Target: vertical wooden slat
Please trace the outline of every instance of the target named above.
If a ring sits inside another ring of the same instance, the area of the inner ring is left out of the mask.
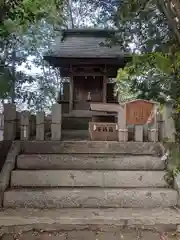
[[[103,103],[106,103],[107,101],[107,77],[105,74],[103,77]]]

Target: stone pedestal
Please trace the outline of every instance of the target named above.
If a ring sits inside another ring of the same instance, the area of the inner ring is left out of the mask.
[[[16,106],[12,104],[4,104],[4,140],[15,140],[16,136]]]
[[[52,107],[52,115],[51,132],[51,136],[52,140],[56,141],[61,140],[61,133],[62,117],[62,106],[59,104],[54,104]]]
[[[39,112],[38,114],[37,112],[36,121],[36,140],[44,140],[45,136],[45,113],[43,112]]]
[[[143,142],[143,125],[135,125],[135,141],[138,142]]]
[[[21,112],[20,120],[21,130],[20,139],[23,140],[29,140],[30,136],[30,113],[28,111],[25,111]]]

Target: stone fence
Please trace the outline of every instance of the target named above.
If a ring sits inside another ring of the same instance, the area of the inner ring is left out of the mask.
[[[17,139],[24,140],[61,140],[61,128],[62,122],[61,105],[59,104],[54,104],[52,107],[52,114],[46,117],[44,112],[39,112],[35,115],[30,114],[30,112],[28,111],[17,112],[16,109],[15,105],[9,104],[5,104],[4,107],[4,139],[7,140],[13,140]]]
[[[131,141],[142,142],[148,141],[155,142],[160,141],[175,142],[175,131],[174,122],[172,118],[172,108],[170,104],[164,105],[163,112],[158,113],[156,106],[151,112],[155,114],[153,116],[149,115],[151,108],[147,108],[150,102],[142,100],[135,100],[137,101],[127,102],[125,106],[119,105],[115,106],[117,114],[117,123],[99,122],[93,121],[89,122],[89,135],[91,140],[107,140],[123,142]],[[45,116],[45,112],[39,112],[35,115],[30,114],[28,111],[17,112],[15,105],[9,104],[4,104],[4,120],[2,125],[4,129],[4,140],[41,140],[39,141],[48,140],[60,141],[62,134],[62,105],[57,103],[52,106],[52,111],[51,115]],[[109,108],[109,104],[101,106],[94,106],[99,108],[103,107],[103,111]],[[149,124],[147,121],[147,115],[154,120],[148,118]],[[109,135],[110,139],[105,137]],[[102,138],[98,139],[100,135]],[[143,124],[145,120],[146,124]]]

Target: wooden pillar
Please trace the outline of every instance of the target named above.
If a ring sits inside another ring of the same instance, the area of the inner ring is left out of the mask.
[[[69,91],[69,113],[72,112],[73,108],[73,100],[74,96],[73,98],[74,93],[73,95],[74,89],[74,80],[72,75],[71,74],[69,88],[70,88]]]
[[[103,78],[103,103],[106,103],[107,101],[107,79],[108,79],[106,75],[104,75]]]

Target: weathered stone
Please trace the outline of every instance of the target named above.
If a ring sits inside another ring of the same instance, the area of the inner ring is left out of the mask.
[[[124,231],[120,232],[122,231],[118,231],[102,232],[98,232],[97,236],[96,234],[96,239],[101,240],[124,240],[122,239],[127,240],[133,240],[138,239],[137,236],[137,231],[129,229],[129,230],[125,232]]]
[[[20,115],[21,126],[28,126],[30,121],[30,112],[28,111],[22,111]]]
[[[87,231],[89,230],[85,231],[74,231],[68,232],[67,239],[70,240],[86,240],[84,239],[89,240],[94,240],[96,239],[96,235],[95,232],[91,231]]]
[[[16,106],[12,104],[4,104],[4,140],[14,140],[16,137]]]
[[[13,104],[4,104],[4,121],[12,121],[16,119],[16,106]]]
[[[149,129],[148,134],[148,140],[151,142],[158,142],[158,129]]]
[[[20,121],[21,129],[21,140],[29,140],[30,136],[30,113],[28,111],[25,111],[21,112],[21,117]]]
[[[54,141],[60,141],[61,139],[61,124],[54,123],[56,124],[52,123],[51,126],[51,139]]]
[[[135,141],[138,142],[143,142],[143,125],[136,125],[135,128]]]
[[[176,226],[180,221],[180,216],[179,212],[174,209],[169,208],[167,209],[158,208],[154,209],[134,209],[130,208],[100,209],[70,209],[45,209],[41,210],[35,209],[27,209],[17,208],[15,209],[5,209],[0,212],[0,218],[1,234],[6,233],[16,233],[20,232],[33,230],[56,231],[70,231],[75,229],[80,231],[89,229],[97,232],[101,230],[105,232],[112,231],[121,231],[125,237],[125,233],[130,231],[129,228],[136,229],[136,228],[143,229],[155,229],[159,231],[163,228],[158,226],[164,226],[164,231],[172,231],[176,230]]]
[[[92,170],[102,170],[100,169],[109,170],[165,170],[165,161],[162,161],[160,158],[151,156],[133,156],[129,155],[99,154],[93,155],[95,154],[41,154],[32,154],[30,155],[19,155],[17,158],[17,168],[20,169],[41,169],[41,170],[45,169],[49,170],[68,169],[75,169],[79,170],[83,169],[83,170],[87,169]]]
[[[49,232],[41,233],[33,231],[29,232],[23,233],[20,232],[19,234],[10,235],[10,234],[3,236],[2,240],[12,240],[16,239],[21,240],[66,240],[66,234],[64,233],[53,233]]]
[[[118,138],[119,142],[127,142],[128,140],[128,129],[124,128],[126,129],[119,128],[118,131]]]
[[[74,170],[55,170],[25,171],[22,170],[18,171],[13,171],[11,177],[11,187],[17,186],[26,187],[58,187],[63,186],[71,187],[75,186],[84,187],[135,187],[167,187],[168,185],[164,179],[165,172],[161,171],[107,171],[99,170],[101,171],[93,170],[78,170],[80,171]]]
[[[180,174],[178,175],[174,178],[174,187],[178,192],[178,203],[177,204],[179,208],[180,206]]]
[[[4,124],[4,132],[3,134],[4,140],[15,140],[16,136],[16,122],[15,120],[10,122],[5,121]]]
[[[55,124],[61,124],[62,122],[62,108],[61,104],[54,104],[52,107],[52,123]]]
[[[167,189],[153,189],[149,188],[145,189],[110,189],[102,188],[104,189],[96,188],[90,189],[86,188],[66,189],[56,189],[30,190],[26,189],[16,190],[9,190],[4,193],[4,207],[24,207],[47,208],[61,208],[65,207],[69,208],[74,207],[89,207],[93,208],[100,207],[120,207],[131,208],[129,207],[138,208],[145,208],[168,207],[172,207],[177,205],[177,193],[175,190]]]
[[[29,142],[24,141],[23,143],[22,141],[22,149],[24,153],[33,154],[33,153],[38,154],[38,153],[42,154],[46,154],[53,153],[51,154],[62,153],[83,153],[96,154],[100,153],[108,154],[106,153],[113,154],[121,154],[144,155],[158,155],[161,150],[159,145],[158,143],[142,142],[144,143],[136,142],[125,142],[127,143],[119,142],[110,142],[102,141],[104,142],[99,141],[95,142],[96,141],[66,141],[62,142],[54,141],[55,142],[49,141],[27,141]]]
[[[36,123],[36,140],[44,140],[45,136],[45,113],[43,112],[39,112],[38,114],[37,112]]]
[[[162,238],[160,237],[164,235],[164,233],[152,232],[146,231],[142,231],[141,234],[141,239],[144,240],[153,240],[151,239],[156,240],[162,240],[160,239],[165,240],[166,240],[166,238]],[[167,239],[169,240],[169,238]]]
[[[20,144],[20,142],[13,142],[10,149],[5,162],[1,171],[0,176],[0,206],[2,206],[3,195],[5,190],[9,185],[10,181],[11,172],[15,165],[16,157],[19,153],[21,149]]]
[[[3,192],[9,185],[11,171],[12,171],[15,165],[16,157],[19,154],[20,150],[20,142],[13,142],[11,147],[9,151],[6,159],[0,174],[0,191]]]
[[[165,140],[169,142],[175,142],[175,131],[176,133],[175,128],[174,121],[172,116],[173,114],[172,104],[165,104],[164,108],[163,109],[163,122],[164,120],[163,128],[164,126],[163,133],[163,140]]]

